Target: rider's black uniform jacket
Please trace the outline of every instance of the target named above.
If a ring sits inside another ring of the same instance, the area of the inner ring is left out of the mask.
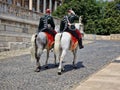
[[[55,28],[55,26],[52,16],[48,15],[44,15],[44,16],[40,18],[38,30],[38,32],[43,31],[47,29],[48,29],[48,24],[50,24],[51,28],[51,30],[54,30]],[[50,29],[50,28],[49,27],[49,29]]]
[[[77,15],[71,14],[71,15],[64,16],[63,20],[61,21],[61,24],[60,24],[60,32],[62,32],[68,30],[69,28],[68,28],[68,21],[69,21],[69,23],[71,23],[71,24],[74,23],[74,20],[76,20],[80,18]],[[67,19],[68,19],[68,20]]]

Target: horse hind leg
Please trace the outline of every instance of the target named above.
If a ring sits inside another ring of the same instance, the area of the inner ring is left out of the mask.
[[[48,48],[47,52],[47,56],[45,64],[45,68],[48,69],[48,64],[49,52],[50,50]]]
[[[50,68],[48,66],[49,53],[50,51],[48,48],[47,52],[47,56],[45,66],[46,69]],[[59,66],[56,64],[56,54],[54,52],[54,57],[55,61],[54,59],[55,66]]]
[[[64,72],[64,68],[62,64],[64,57],[66,54],[66,50],[63,50],[61,54],[60,60],[59,63],[58,71],[58,75],[61,75],[62,73],[63,70]]]
[[[42,53],[42,51],[38,49],[37,48],[35,53],[36,63],[36,67],[37,65],[35,72],[40,72],[41,66],[39,61]]]
[[[77,69],[77,65],[75,64],[76,62],[76,56],[77,50],[76,49],[72,51],[73,53],[73,68],[76,69]]]
[[[40,57],[36,57],[36,67],[37,65],[35,72],[40,72],[41,66],[40,67],[40,62],[39,61]]]

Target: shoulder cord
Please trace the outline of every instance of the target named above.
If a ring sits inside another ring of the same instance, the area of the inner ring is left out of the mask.
[[[68,18],[68,16],[65,16],[65,17],[67,20],[67,22],[65,22],[65,28],[62,30],[65,31],[67,29],[69,21]],[[66,25],[66,23],[67,23],[67,24]]]
[[[47,22],[46,18],[49,18],[47,17],[49,16],[45,17],[44,21],[43,19],[44,23],[44,27],[45,28],[41,29],[41,32],[47,28],[47,26],[48,22]]]

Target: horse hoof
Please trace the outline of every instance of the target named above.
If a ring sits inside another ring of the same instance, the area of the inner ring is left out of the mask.
[[[63,73],[59,72],[58,71],[58,75],[61,75]]]
[[[48,66],[45,66],[46,69],[48,69]]]
[[[40,72],[41,67],[40,66],[36,68],[35,72]]]
[[[40,72],[40,69],[36,69],[35,72]]]

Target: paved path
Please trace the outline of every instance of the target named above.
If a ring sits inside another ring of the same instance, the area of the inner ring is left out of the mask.
[[[43,54],[41,59],[42,68],[41,72],[38,73],[34,72],[35,67],[35,63],[33,62],[32,64],[30,61],[30,55],[28,54],[20,56],[10,58],[6,59],[1,59],[0,62],[0,90],[68,90],[72,89],[75,85],[77,85],[82,81],[84,80],[92,74],[99,70],[105,65],[109,63],[113,60],[120,55],[120,41],[95,41],[97,42],[93,43],[87,45],[86,44],[84,49],[78,50],[77,59],[77,64],[78,68],[77,69],[73,69],[72,64],[71,66],[73,55],[72,57],[72,53],[68,52],[64,61],[65,68],[65,72],[61,75],[57,75],[57,69],[58,68],[54,67],[53,61],[54,63],[53,53],[50,53],[49,64],[49,69],[45,69],[44,66],[46,54]]]
[[[84,82],[76,88],[73,90],[120,90],[120,56],[116,59],[115,60],[115,61],[110,64],[103,69],[98,72],[97,73],[92,75],[89,79]]]

